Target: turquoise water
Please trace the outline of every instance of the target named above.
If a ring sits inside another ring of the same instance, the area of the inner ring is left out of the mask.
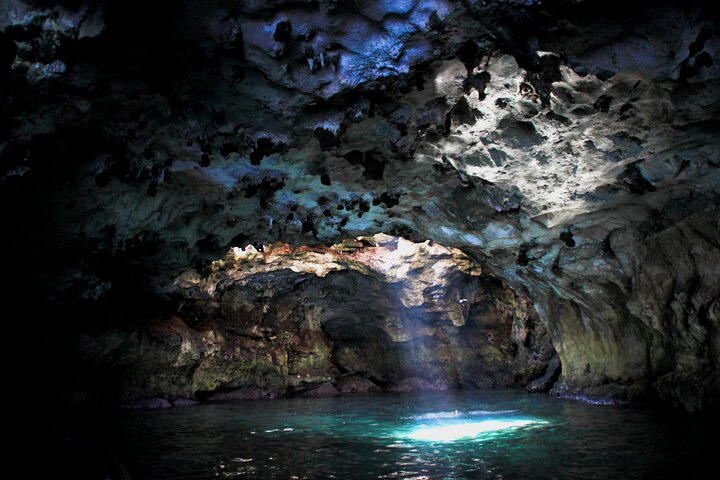
[[[274,478],[283,479],[307,479],[426,478],[435,479],[474,478],[569,478],[596,479],[623,478],[703,478],[701,467],[712,460],[716,447],[708,427],[686,418],[671,417],[659,412],[619,406],[591,405],[512,390],[463,391],[402,394],[381,394],[321,399],[290,399],[202,405],[161,411],[124,414],[114,419],[111,426],[115,455],[134,479]]]

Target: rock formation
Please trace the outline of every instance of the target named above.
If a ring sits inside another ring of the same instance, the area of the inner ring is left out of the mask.
[[[194,398],[220,400],[392,390],[415,390],[522,385],[543,374],[554,351],[547,332],[529,303],[493,277],[483,275],[475,263],[459,251],[427,242],[419,244],[381,234],[325,248],[292,247],[281,243],[263,250],[234,248],[203,275],[192,269],[182,273],[169,288],[181,307],[175,315],[87,334],[82,330],[71,335],[70,342],[78,344],[78,363],[87,366],[87,374],[72,388],[83,394],[79,401],[106,402],[119,399],[134,405],[135,398]],[[110,364],[116,369],[117,391],[97,389]]]
[[[58,378],[87,379],[89,365],[105,365],[94,385],[124,398],[158,395],[172,398],[254,387],[239,396],[328,384],[352,390],[407,385],[491,385],[527,383],[540,375],[552,352],[541,341],[529,347],[506,329],[531,324],[533,333],[546,329],[563,367],[554,393],[622,401],[662,401],[692,412],[717,412],[720,395],[720,157],[717,132],[720,26],[709,2],[525,1],[259,1],[231,2],[189,0],[173,8],[137,2],[10,0],[0,5],[0,176],[10,296],[25,307],[28,329],[16,333],[41,344],[41,361],[19,374],[33,384],[58,355],[70,358]],[[366,246],[340,256],[343,244],[381,233],[381,242],[412,243],[464,255],[487,274],[477,277],[453,274],[443,280],[442,308],[425,298],[431,288],[421,280],[411,288],[355,257],[384,246]],[[497,354],[487,352],[475,325],[489,326],[488,314],[472,313],[478,302],[490,303],[502,331]],[[356,362],[358,342],[387,351],[361,366]],[[250,246],[272,246],[244,270],[235,265]],[[437,366],[427,377],[411,376],[413,355]],[[427,325],[406,316],[415,308],[432,322]],[[364,303],[379,311],[356,314]],[[542,367],[527,356],[541,351]],[[140,357],[142,369],[126,368]],[[222,257],[237,247],[242,256]],[[540,321],[526,307],[532,302]],[[399,345],[413,345],[400,356]]]

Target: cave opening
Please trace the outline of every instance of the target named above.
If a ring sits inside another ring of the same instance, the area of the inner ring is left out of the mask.
[[[559,366],[549,332],[530,301],[490,274],[464,252],[429,241],[419,243],[385,234],[350,239],[328,246],[292,246],[284,243],[230,248],[225,255],[201,268],[181,271],[162,294],[167,298],[157,314],[138,319],[136,310],[117,311],[118,318],[105,326],[95,323],[93,336],[86,335],[86,324],[68,334],[70,364],[84,368],[72,372],[66,384],[68,398],[107,406],[120,405],[129,408],[188,402],[378,392],[441,391],[464,388],[527,387],[531,392],[548,391],[557,377]]]

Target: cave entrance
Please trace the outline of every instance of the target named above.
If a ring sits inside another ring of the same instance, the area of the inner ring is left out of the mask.
[[[76,338],[77,356],[91,374],[75,381],[86,399],[116,393],[105,401],[127,403],[150,398],[166,401],[247,399],[302,395],[328,395],[355,392],[433,390],[460,388],[524,386],[544,374],[555,353],[547,332],[530,301],[484,270],[481,265],[458,249],[446,247],[430,241],[421,242],[381,234],[342,241],[332,246],[294,246],[278,243],[266,246],[260,251],[251,246],[231,248],[224,257],[199,270],[189,269],[175,278],[168,290],[179,306],[174,314],[139,322],[128,322],[121,328],[108,327]],[[104,392],[91,391],[104,384]]]
[[[482,266],[458,249],[446,247],[431,241],[417,243],[398,237],[381,234],[342,241],[332,246],[294,246],[278,243],[266,246],[260,252],[252,246],[232,248],[224,258],[212,263],[209,275],[195,277],[194,284],[181,290],[186,302],[193,303],[193,316],[201,318],[202,327],[223,341],[215,346],[228,360],[204,359],[193,375],[205,378],[204,369],[215,371],[215,378],[202,382],[206,397],[220,391],[223,398],[236,389],[242,397],[292,394],[317,395],[345,392],[430,390],[525,385],[543,374],[554,352],[549,336],[529,301],[483,270]],[[254,368],[238,376],[217,365],[254,364]]]

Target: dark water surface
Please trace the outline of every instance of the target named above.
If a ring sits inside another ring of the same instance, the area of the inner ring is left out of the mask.
[[[112,419],[106,433],[111,435],[114,453],[134,479],[274,478],[283,479],[452,478],[570,478],[593,479],[630,478],[709,478],[700,469],[720,459],[720,449],[708,426],[693,420],[637,408],[587,404],[544,396],[533,396],[514,390],[463,391],[402,394],[381,394],[321,399],[290,399],[202,405],[161,411],[122,414]]]

